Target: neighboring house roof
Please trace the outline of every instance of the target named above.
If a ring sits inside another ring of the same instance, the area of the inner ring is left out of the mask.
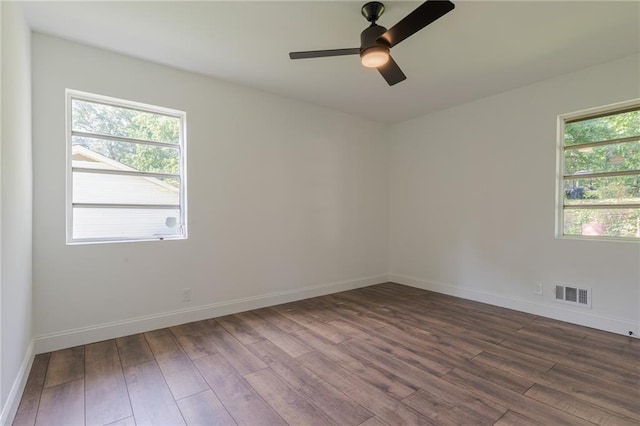
[[[159,178],[124,175],[75,172],[74,176],[73,187],[74,202],[81,203],[154,204],[179,204],[179,188],[168,183]],[[79,145],[72,145],[72,161],[74,167],[107,170],[138,171],[136,169],[109,158],[101,154]]]

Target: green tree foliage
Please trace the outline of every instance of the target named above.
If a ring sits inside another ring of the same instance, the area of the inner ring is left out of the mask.
[[[72,124],[75,131],[161,142],[178,144],[179,138],[179,122],[178,118],[78,100],[74,100],[72,106],[73,119]],[[175,174],[179,174],[179,152],[177,148],[162,147],[144,144],[75,136],[72,143],[79,145],[140,171],[147,172],[157,172]]]
[[[576,148],[565,151],[564,173],[578,178],[565,180],[565,203],[574,205],[593,204],[632,204],[640,202],[640,110],[565,124],[565,146],[571,146]],[[583,209],[565,210],[565,234],[581,235],[583,226],[596,223],[604,225],[604,234],[608,236],[640,237],[640,209],[609,209],[605,210]],[[637,171],[637,173],[625,176],[594,178],[579,178],[585,174],[615,172],[617,171]],[[579,145],[603,141],[611,141],[630,137],[634,139],[623,142],[582,148]]]

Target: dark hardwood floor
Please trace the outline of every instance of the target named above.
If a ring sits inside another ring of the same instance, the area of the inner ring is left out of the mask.
[[[409,425],[432,424],[461,425],[640,425],[640,340],[395,284],[390,283],[321,297],[38,355],[35,359],[14,425],[176,425],[180,424],[221,425]]]

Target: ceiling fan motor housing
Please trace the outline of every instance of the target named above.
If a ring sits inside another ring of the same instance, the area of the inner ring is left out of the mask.
[[[373,24],[361,32],[361,51],[369,47],[383,45],[381,46],[390,47],[385,43],[384,39],[378,40],[382,34],[383,34],[388,30],[384,27],[380,26],[376,24]]]
[[[369,49],[374,47],[378,50],[385,50],[388,54],[389,46],[384,39],[379,39],[381,35],[387,31],[385,27],[380,26],[376,24],[373,24],[361,32],[361,37],[360,56],[362,57],[365,52]]]

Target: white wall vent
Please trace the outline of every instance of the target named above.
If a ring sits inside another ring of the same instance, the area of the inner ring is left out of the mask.
[[[556,285],[555,290],[555,301],[569,304],[581,306],[587,308],[591,308],[591,289],[580,288],[571,286]]]

